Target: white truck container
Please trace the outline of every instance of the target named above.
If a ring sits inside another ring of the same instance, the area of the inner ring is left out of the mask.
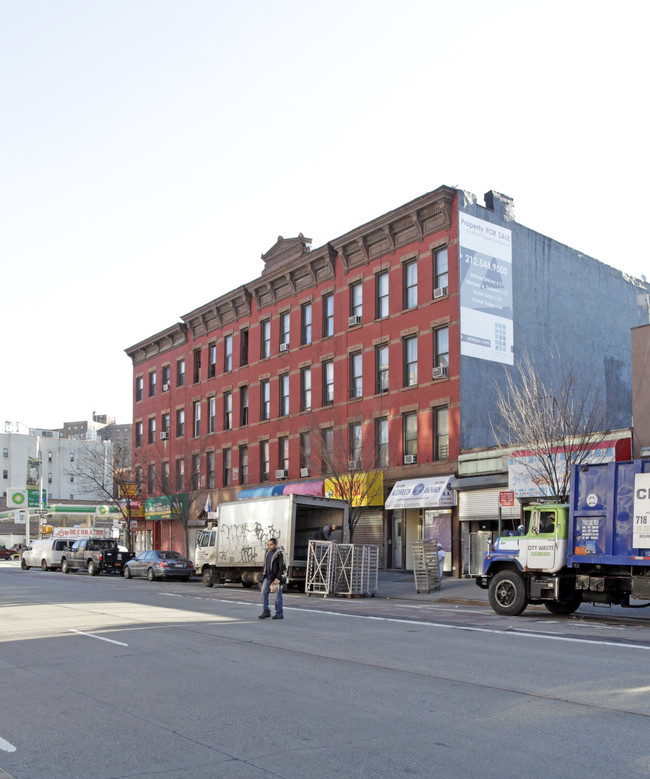
[[[347,543],[349,505],[343,500],[290,494],[280,496],[255,498],[223,503],[218,507],[219,518],[198,534],[195,555],[195,570],[202,575],[204,586],[209,587],[226,581],[241,582],[244,587],[253,587],[263,567],[269,539],[275,537],[285,552],[288,571],[287,585],[304,586],[306,576],[308,545],[318,530],[326,524],[335,525],[337,529],[331,539]]]

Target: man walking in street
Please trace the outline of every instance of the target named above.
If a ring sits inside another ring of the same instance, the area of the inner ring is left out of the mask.
[[[268,540],[268,550],[265,557],[261,587],[263,607],[263,611],[259,618],[264,619],[272,617],[269,606],[269,594],[272,590],[276,592],[275,603],[275,613],[272,619],[283,619],[282,586],[286,579],[287,572],[284,551],[275,537]]]

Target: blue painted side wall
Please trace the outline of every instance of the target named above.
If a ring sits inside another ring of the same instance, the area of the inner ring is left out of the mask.
[[[631,345],[630,329],[643,323],[643,310],[637,306],[637,293],[649,290],[649,285],[552,239],[515,222],[512,200],[497,193],[487,193],[486,202],[492,205],[490,209],[477,204],[473,194],[458,191],[459,209],[473,216],[512,230],[513,263],[514,367],[464,356],[460,357],[460,449],[487,447],[495,444],[490,425],[490,414],[495,415],[496,385],[505,386],[505,371],[512,371],[515,376],[517,362],[526,350],[533,358],[536,367],[546,375],[556,375],[550,351],[571,362],[579,379],[584,383],[603,387],[608,404],[612,410],[612,428],[629,428],[632,422]]]

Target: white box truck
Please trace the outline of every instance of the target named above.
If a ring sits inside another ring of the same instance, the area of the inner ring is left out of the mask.
[[[196,572],[201,574],[204,586],[211,587],[216,583],[241,582],[244,587],[251,587],[258,582],[258,575],[262,570],[269,538],[276,538],[285,551],[288,571],[287,586],[304,586],[306,576],[308,545],[318,530],[327,524],[337,527],[331,539],[347,543],[349,506],[345,501],[319,497],[289,494],[279,496],[255,498],[223,503],[218,508],[218,520],[210,522],[207,527],[198,534],[194,560]]]

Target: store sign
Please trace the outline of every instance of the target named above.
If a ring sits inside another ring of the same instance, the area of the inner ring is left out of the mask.
[[[359,472],[341,475],[335,479],[329,478],[324,481],[323,494],[327,497],[349,501],[351,506],[384,506],[383,471],[374,471],[372,472]]]
[[[393,488],[386,502],[386,509],[433,508],[448,508],[456,505],[456,492],[449,487],[452,476],[444,476],[398,481]]]

